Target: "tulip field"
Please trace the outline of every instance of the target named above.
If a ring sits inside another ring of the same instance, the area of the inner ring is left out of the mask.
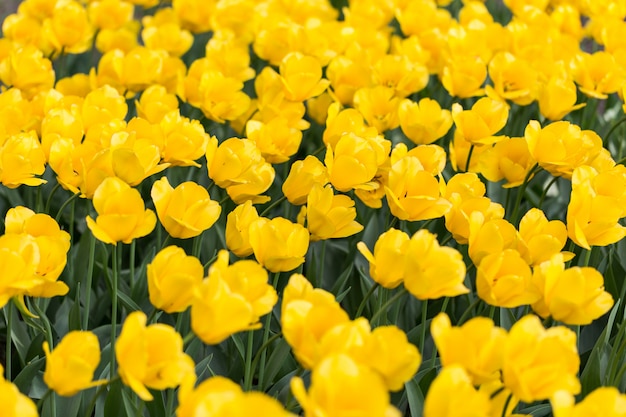
[[[626,417],[626,0],[1,0],[0,61],[0,417],[403,417]]]

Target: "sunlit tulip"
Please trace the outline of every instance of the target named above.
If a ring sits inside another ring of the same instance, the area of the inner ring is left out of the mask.
[[[51,352],[48,342],[44,342],[43,347],[46,357],[46,368],[44,374],[44,381],[48,387],[61,396],[72,396],[81,391],[103,383],[106,381],[93,381],[94,373],[100,361],[100,345],[95,334],[91,332],[73,331],[66,334],[57,346]]]
[[[131,243],[133,239],[145,236],[153,230],[156,224],[156,216],[152,210],[146,209],[143,201],[138,191],[116,177],[109,177],[96,189],[93,199],[93,204],[98,214],[95,221],[88,215],[87,225],[97,239],[107,243],[114,244],[118,242]]]
[[[154,398],[147,388],[159,390],[176,387],[185,380],[195,380],[195,365],[191,357],[183,352],[183,339],[171,326],[159,323],[146,326],[147,317],[141,312],[133,312],[127,316],[123,324],[121,332],[115,344],[115,352],[118,363],[118,371],[123,383],[127,385],[144,401],[150,401]]]
[[[172,237],[185,239],[197,236],[212,226],[217,220],[221,213],[221,207],[218,202],[211,200],[208,191],[203,187],[192,181],[184,182],[173,189],[165,176],[153,184],[151,194],[161,224]]]
[[[151,263],[147,265],[146,273],[147,277],[149,298],[152,305],[169,313],[185,311],[191,304],[194,295],[195,287],[201,284],[204,274],[204,267],[196,257],[186,255],[183,249],[176,246],[168,246],[157,253]]]

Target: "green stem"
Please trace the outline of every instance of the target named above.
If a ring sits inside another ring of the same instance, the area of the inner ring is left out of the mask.
[[[552,186],[558,179],[560,177],[554,177],[548,184],[544,189],[541,195],[540,200],[538,204],[538,208],[541,209],[542,206],[545,198],[546,197],[549,190]]]
[[[426,337],[426,327],[427,317],[428,301],[426,300],[422,300],[422,309],[421,326],[422,324],[421,332],[420,345],[419,350],[422,355],[424,354],[424,349]]]
[[[37,409],[40,414],[44,403],[53,392],[51,389],[48,389],[42,397],[38,400],[37,405]]]
[[[369,299],[375,291],[376,289],[380,287],[380,283],[374,283],[370,288],[361,302],[358,307],[355,317],[356,318],[360,317],[363,311],[365,306]]]
[[[505,402],[501,416],[504,417],[506,417],[508,407],[513,395],[514,394],[510,393],[507,398]]]
[[[77,198],[79,197],[80,193],[77,193],[72,195],[69,199],[64,202],[57,213],[55,217],[57,224],[60,220],[64,210],[67,206],[68,205]]]
[[[466,162],[465,171],[465,172],[469,172],[470,167],[470,163],[473,152],[475,146],[476,145],[472,144],[469,149],[469,150]]]
[[[462,315],[458,322],[459,327],[471,313],[478,304],[480,303],[481,299],[477,297],[468,307]]]
[[[200,233],[198,236],[194,237],[193,244],[192,254],[194,257],[199,259],[202,246],[203,234],[204,233]]]
[[[131,285],[134,284],[135,280],[135,270],[136,248],[136,241],[135,239],[131,241],[129,260],[130,279]]]
[[[98,398],[107,387],[108,386],[119,380],[119,376],[116,377],[111,379],[105,384],[99,386],[96,391],[94,395],[87,408],[87,413],[86,411],[85,417],[92,417],[96,404]]]
[[[609,139],[610,137],[616,130],[620,125],[626,122],[626,117],[624,117],[615,123],[607,133],[605,136],[603,146],[606,148],[608,145]]]
[[[88,267],[86,276],[85,291],[85,302],[84,309],[83,324],[82,329],[86,330],[88,329],[90,310],[90,302],[92,285],[94,264],[95,262],[95,248],[96,240],[92,233],[89,233],[89,254]]]
[[[112,292],[111,296],[112,298],[111,322],[110,349],[110,379],[112,379],[115,373],[115,347],[117,320],[118,284],[119,277],[118,264],[118,248],[121,249],[121,242],[115,245],[112,250]]]
[[[582,266],[585,267],[589,266],[589,264],[591,256],[593,250],[592,248],[588,250],[585,250],[585,255]]]
[[[519,189],[517,194],[512,216],[511,217],[511,222],[515,227],[517,223],[518,212],[519,214],[519,208],[521,204],[522,198],[525,193],[526,188],[532,176],[541,169],[538,164],[535,164],[528,172],[525,177],[522,184]]]
[[[265,391],[263,386],[264,382],[264,371],[265,373],[263,358],[267,352],[267,348],[277,339],[283,335],[280,332],[273,335],[266,340],[255,355],[252,361],[252,373],[256,370],[257,365],[261,360],[261,364],[259,368],[258,387],[259,391]]]
[[[48,197],[45,207],[44,211],[49,214],[50,212],[50,208],[52,201],[52,199],[57,190],[61,187],[60,183],[57,182],[51,191]]]
[[[11,367],[12,361],[12,316],[13,316],[11,303],[10,304],[5,305],[4,313],[6,322],[7,329],[6,334],[6,350],[5,354],[6,356],[5,360],[6,364],[5,368],[6,376],[6,381],[12,381],[12,371]]]
[[[373,316],[370,320],[370,322],[374,322],[379,316],[387,311],[390,306],[404,296],[408,291],[404,288],[402,288],[391,298],[383,305],[381,307]]]
[[[266,208],[260,215],[260,217],[263,217],[268,214],[271,210],[277,206],[285,200],[286,200],[286,196],[284,195],[278,199]]]
[[[245,363],[244,386],[244,391],[250,391],[252,386],[252,354],[254,339],[254,333],[253,329],[248,331],[248,336],[246,354]]]
[[[263,391],[265,368],[267,357],[267,350],[263,349],[266,347],[269,337],[272,315],[272,311],[270,311],[266,318],[264,326],[263,340],[261,353],[260,360],[260,364],[258,380],[258,386],[261,391]],[[280,272],[275,272],[273,280],[272,285],[276,290],[280,276]],[[256,371],[255,370],[255,364],[253,360],[252,372]],[[255,360],[258,355],[258,351],[255,357]]]

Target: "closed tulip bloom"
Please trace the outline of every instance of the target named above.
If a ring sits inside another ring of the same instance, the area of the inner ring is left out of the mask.
[[[365,366],[360,364],[345,354],[336,354],[326,358],[314,368],[311,378],[311,384],[307,393],[301,378],[295,376],[291,381],[291,389],[294,395],[303,408],[305,417],[312,417],[320,415],[344,415],[349,414],[357,416],[384,417],[400,417],[400,412],[391,405],[388,392],[381,377],[372,370]]]
[[[182,183],[175,188],[171,186],[165,176],[153,184],[151,194],[161,224],[172,237],[186,239],[197,236],[212,226],[217,220],[221,213],[221,207],[218,202],[211,200],[208,191],[203,187],[192,181]]]
[[[303,263],[309,244],[309,233],[305,227],[280,217],[270,219],[260,218],[250,225],[249,234],[250,243],[253,249],[255,257],[259,263],[272,272],[287,271],[291,271]]]
[[[168,246],[157,253],[151,263],[147,265],[148,292],[152,305],[168,313],[181,312],[185,311],[191,304],[196,286],[200,285],[204,276],[204,268],[200,261],[192,256],[187,256],[183,249],[175,246]]]
[[[409,342],[405,333],[396,326],[380,326],[373,330],[366,346],[368,353],[368,365],[382,376],[388,389],[392,391],[398,391],[402,389],[405,383],[413,377],[419,368],[422,358],[417,348]]]
[[[5,220],[5,234],[9,234],[25,236],[34,242],[38,249],[39,255],[39,261],[36,266],[35,272],[38,277],[42,278],[42,282],[27,291],[27,295],[38,297],[50,297],[58,295],[64,295],[69,291],[69,287],[63,282],[58,280],[67,262],[67,254],[70,249],[70,234],[61,230],[57,222],[47,214],[34,212],[26,207],[19,206],[8,210]]]
[[[388,130],[394,129],[399,126],[398,109],[400,98],[395,95],[394,89],[383,85],[378,85],[373,87],[363,87],[356,91],[354,97],[354,106],[363,116],[369,125],[375,128],[379,132],[384,132]]]
[[[2,399],[3,411],[7,417],[39,417],[36,404],[27,396],[21,393],[17,387],[9,381],[4,379],[4,369],[2,365],[0,365],[0,398]]]
[[[569,252],[560,252],[565,246],[567,239],[567,230],[565,224],[559,220],[548,221],[543,211],[532,207],[520,220],[519,229],[519,235],[528,249],[529,265],[534,266],[550,259],[554,255],[558,253],[563,253],[565,262],[574,256]]]
[[[53,46],[56,52],[78,54],[86,51],[90,48],[93,35],[93,29],[88,17],[87,11],[81,3],[71,0],[65,0],[67,1],[57,2],[52,15],[49,19],[44,20],[42,30],[44,35]]]
[[[476,390],[473,385],[472,381],[464,369],[459,365],[451,365],[443,368],[432,383],[425,398],[424,407],[424,417],[489,417],[490,404],[489,397],[486,393]]]
[[[400,285],[404,279],[405,271],[405,263],[406,251],[409,244],[410,238],[404,231],[391,228],[379,236],[374,247],[374,253],[372,254],[364,242],[358,242],[357,247],[361,254],[369,261],[369,272],[372,279],[383,287],[392,289]]]
[[[289,417],[293,415],[285,410],[281,403],[274,398],[260,392],[243,392],[241,386],[222,376],[214,376],[204,381],[194,389],[187,392],[179,391],[179,405],[176,412],[177,417],[196,417],[208,413],[212,416],[219,417],[245,417],[253,414],[262,417]]]
[[[162,85],[152,85],[143,92],[140,99],[135,101],[138,116],[147,120],[151,123],[157,124],[170,112],[178,109],[178,101],[175,95],[167,93],[167,90]]]
[[[356,221],[356,212],[354,201],[349,197],[345,195],[335,195],[331,186],[322,187],[321,185],[315,184],[308,196],[306,210],[306,221],[307,227],[311,235],[311,241],[323,240],[333,238],[339,238],[351,236],[363,230],[363,226]]]
[[[244,203],[239,205],[228,214],[226,224],[225,233],[225,237],[227,248],[241,258],[249,256],[253,253],[253,249],[250,243],[249,232],[250,225],[259,218],[258,212],[249,199]]]
[[[25,235],[11,234],[0,235],[0,265],[2,265],[2,273],[0,276],[0,307],[6,305],[12,297],[16,296],[25,295],[28,291],[44,284],[43,279],[36,274],[36,268],[41,259],[38,246],[32,239]]]
[[[466,140],[475,145],[490,145],[502,139],[494,136],[498,132],[505,126],[508,119],[509,111],[509,107],[505,102],[485,97],[476,102],[470,110],[463,110],[460,104],[455,103],[452,108],[452,116],[456,127],[461,133]]]
[[[626,395],[622,394],[616,387],[599,387],[585,396],[583,400],[577,404],[574,404],[575,400],[573,395],[565,391],[558,391],[550,400],[551,405],[555,417],[622,417],[626,415]]]
[[[561,72],[559,71],[539,87],[538,97],[539,111],[543,116],[552,121],[557,121],[563,119],[569,113],[585,106],[585,103],[576,104],[577,98],[577,91],[576,86],[573,80],[567,76],[567,72]]]
[[[599,154],[602,148],[602,139],[594,132],[590,130],[581,130],[579,126],[563,121],[552,123],[542,128],[538,121],[531,120],[525,130],[524,135],[528,143],[528,147],[532,156],[540,166],[555,176],[561,176],[570,179],[575,168],[584,165],[590,165]]]
[[[285,97],[291,101],[303,101],[309,98],[320,95],[329,86],[329,81],[322,78],[322,69],[319,61],[315,58],[310,56],[306,56],[298,52],[292,52],[284,57],[280,65],[280,73],[284,88]]]
[[[626,169],[620,164],[609,170],[598,173],[596,169],[588,166],[583,166],[576,169],[572,177],[572,189],[567,211],[567,222],[568,236],[578,245],[589,250],[591,246],[606,246],[622,239],[626,234],[626,228],[619,223],[620,219],[626,216]]]
[[[42,51],[31,45],[22,47],[12,50],[8,56],[0,62],[0,80],[7,86],[11,86],[20,90],[27,99],[31,99],[40,92],[49,90],[54,86],[55,74],[50,60],[44,57]]]
[[[329,182],[328,173],[326,168],[319,159],[309,154],[304,160],[298,160],[291,165],[290,171],[282,186],[282,190],[285,196],[291,204],[298,205],[306,204],[309,193],[315,184],[323,186]]]
[[[389,173],[388,184],[385,188],[386,197],[392,214],[402,220],[415,221],[431,219],[441,217],[450,210],[452,204],[440,196],[443,185],[443,179],[439,180],[430,172],[426,171],[417,157],[408,155],[392,165]]]
[[[450,95],[461,98],[466,98],[483,95],[484,91],[482,88],[484,82],[487,77],[487,66],[483,60],[477,56],[454,56],[443,69],[441,77],[441,81],[444,87]]]
[[[111,86],[106,85],[89,92],[86,96],[82,108],[82,120],[85,131],[88,131],[91,127],[102,124],[107,124],[114,120],[122,120],[127,116],[128,106],[123,96]]]
[[[221,188],[225,188],[230,197],[236,204],[241,204],[247,200],[251,200],[254,204],[267,202],[269,197],[261,196],[271,185],[275,176],[275,172],[272,166],[262,157],[261,152],[253,141],[245,139],[231,138],[217,145],[217,141],[214,137],[209,143],[206,153],[209,177]]]
[[[98,0],[90,3],[88,7],[89,18],[92,24],[99,29],[117,29],[122,27],[133,19],[133,5],[129,2],[121,0]]]
[[[208,275],[197,288],[191,307],[191,324],[193,332],[206,344],[218,344],[233,334],[243,331],[261,328],[260,317],[270,312],[278,298],[276,292],[272,286],[267,283],[267,273],[256,261],[246,260],[240,261],[228,266],[228,251],[220,251],[217,260],[211,267]]]
[[[478,296],[490,305],[509,308],[517,307],[534,303],[539,299],[540,295],[531,281],[532,274],[530,268],[519,252],[513,249],[507,249],[501,252],[489,254],[482,259],[477,267],[476,285]]]
[[[295,356],[299,363],[306,369],[312,369],[320,360],[320,349],[322,340],[326,334],[338,325],[351,322],[348,315],[341,307],[332,293],[313,287],[305,277],[299,274],[293,274],[284,290],[281,308],[281,328],[285,339],[292,348]]]
[[[350,108],[342,109],[338,103],[333,103],[329,108],[326,123],[326,128],[323,134],[323,141],[325,145],[330,145],[334,151],[339,141],[348,131],[360,137],[369,138],[375,137],[379,133],[375,128],[367,126],[362,115],[357,110]]]
[[[533,278],[533,282],[543,297],[532,305],[533,310],[545,318],[551,316],[556,320],[570,325],[585,325],[600,317],[610,310],[614,303],[612,296],[604,288],[604,278],[596,269],[589,267],[574,267],[565,269],[563,254],[556,254],[550,259],[535,267]]]
[[[46,180],[35,177],[43,174],[45,170],[46,157],[34,130],[27,133],[21,133],[9,136],[0,142],[0,183],[9,188],[16,188],[21,185],[36,186],[46,183]]]
[[[427,98],[423,98],[417,103],[407,99],[403,100],[400,104],[398,110],[398,114],[402,131],[410,140],[416,144],[429,144],[434,142],[445,135],[449,130],[453,123],[450,110],[442,109],[437,101]]]
[[[270,163],[277,164],[285,162],[298,151],[302,138],[302,132],[294,127],[289,126],[290,121],[283,117],[276,117],[266,123],[256,120],[249,120],[246,124],[245,131],[248,139],[254,141],[261,152],[262,156]]]
[[[129,244],[134,239],[148,235],[154,228],[156,224],[156,216],[152,210],[146,209],[143,201],[138,191],[116,177],[107,177],[94,192],[93,204],[98,215],[95,221],[88,215],[87,220],[87,225],[97,239],[105,243],[116,244],[120,241]]]
[[[506,337],[506,330],[496,326],[491,319],[484,317],[476,317],[466,322],[460,327],[452,326],[449,317],[444,313],[440,313],[431,321],[431,333],[439,353],[442,365],[446,367],[453,365],[460,365],[471,378],[474,385],[480,385],[486,382],[499,380],[503,357],[501,347]]]
[[[440,246],[435,236],[423,228],[413,235],[407,247],[405,265],[404,285],[409,292],[420,300],[435,299],[443,297],[451,297],[468,293],[469,289],[465,287],[463,283],[465,278],[466,268],[461,255],[457,250],[446,246]]]
[[[504,353],[503,366],[503,380],[505,387],[509,388],[517,398],[527,403],[547,399],[561,389],[573,394],[579,393],[581,388],[577,375],[580,364],[580,358],[578,354],[576,335],[572,330],[562,326],[545,329],[537,316],[529,315],[519,320],[512,327],[503,346]],[[537,383],[537,375],[541,375],[541,384]]]
[[[206,153],[208,144],[212,138],[205,132],[204,128],[198,120],[188,118],[181,116],[179,110],[173,110],[165,115],[159,124],[164,136],[164,144],[162,150],[162,155],[163,161],[176,166],[190,166],[201,167],[196,161]]]
[[[505,188],[517,187],[521,185],[528,174],[536,163],[530,153],[527,141],[523,137],[505,138],[505,139],[496,143],[493,147],[489,148],[482,153],[479,161],[480,173],[487,179],[492,182],[496,182],[504,179],[507,181],[502,186]]]
[[[324,162],[327,168],[331,184],[339,191],[346,192],[352,189],[362,189],[369,190],[379,186],[372,181],[379,168],[385,161],[389,153],[391,146],[390,142],[381,137],[361,137],[354,133],[346,133],[341,136],[334,148],[328,146]]]
[[[517,231],[513,225],[505,219],[495,218],[487,220],[481,212],[475,211],[470,214],[469,224],[470,225],[469,246],[468,251],[470,257],[475,265],[479,265],[484,257],[491,254],[498,254],[507,249],[515,249],[523,255],[526,255],[527,250]]]
[[[183,352],[183,340],[173,327],[159,323],[146,326],[147,317],[141,312],[133,312],[127,316],[123,324],[121,332],[115,344],[115,351],[118,362],[118,371],[123,383],[127,385],[144,401],[150,401],[154,398],[147,388],[159,390],[176,387],[187,379],[195,379],[195,365],[191,357]]]
[[[46,355],[46,368],[44,374],[44,381],[48,387],[61,396],[72,396],[81,391],[106,382],[107,381],[93,381],[93,375],[100,361],[100,347],[97,336],[93,332],[81,331],[72,331],[65,335],[61,341],[51,353],[48,342],[43,342],[43,348]]]

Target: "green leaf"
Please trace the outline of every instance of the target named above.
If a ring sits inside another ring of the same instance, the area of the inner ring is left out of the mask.
[[[67,397],[57,396],[56,400],[57,410],[57,416],[70,417],[75,417],[79,415],[81,402],[83,398],[83,391],[71,397]]]
[[[68,317],[68,321],[69,331],[77,330],[81,330],[82,325],[81,321],[80,306],[80,281],[77,285],[76,297],[71,308],[70,309]],[[85,314],[89,314],[86,311]]]
[[[130,311],[142,311],[141,307],[134,302],[129,296],[124,293],[120,291],[118,293],[118,297],[124,308]]]
[[[13,381],[13,382],[18,388],[21,392],[28,392],[34,378],[44,367],[46,359],[45,357],[41,357],[34,360],[27,364],[17,376]]]
[[[106,397],[104,404],[104,416],[111,416],[130,415],[124,413],[124,406],[123,401],[122,390],[123,386],[120,380],[116,380],[110,384],[109,391]]]
[[[266,370],[264,382],[266,385],[274,380],[284,365],[291,349],[290,345],[283,339],[279,338],[275,343],[276,347],[272,352],[266,364]],[[261,387],[263,391],[266,387]]]
[[[415,378],[406,383],[405,386],[410,413],[410,417],[419,417],[423,415],[423,410],[425,398]]]

